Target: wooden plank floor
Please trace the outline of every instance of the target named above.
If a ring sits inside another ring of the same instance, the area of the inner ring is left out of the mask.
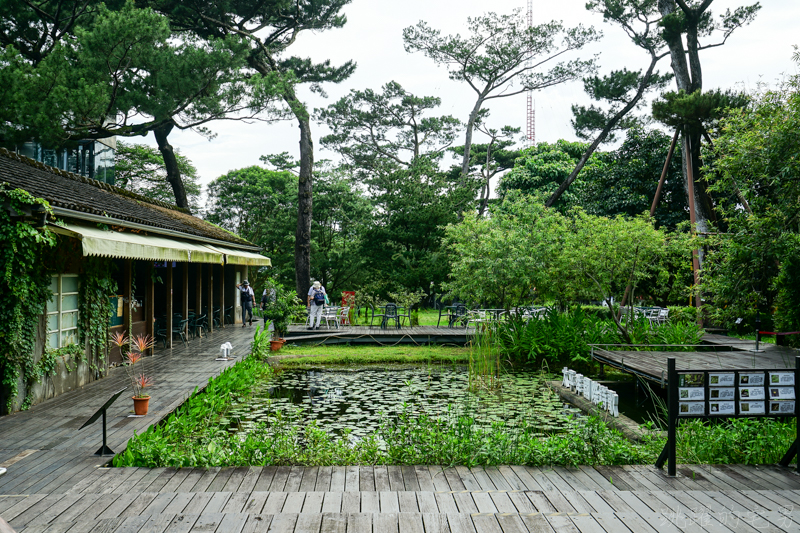
[[[17,531],[109,531],[125,532],[214,531],[221,532],[265,531],[326,532],[330,531],[419,532],[548,532],[617,533],[691,530],[700,532],[759,531],[800,532],[800,478],[788,469],[772,466],[752,467],[736,466],[680,466],[678,478],[669,478],[652,466],[544,468],[514,466],[485,468],[408,466],[292,467],[265,467],[190,469],[93,468],[77,480],[53,492],[4,493],[0,498],[0,515]]]
[[[795,357],[800,355],[800,351],[791,348],[762,343],[759,348],[764,352],[756,353],[749,350],[755,349],[755,342],[745,341],[720,335],[706,335],[704,341],[721,349],[716,350],[688,352],[654,351],[608,350],[595,347],[593,351],[594,358],[599,361],[657,382],[666,381],[667,371],[667,360],[671,357],[675,357],[677,369],[708,370],[722,369],[727,370],[755,368],[760,369],[782,369],[795,367]]]
[[[392,327],[384,329],[377,326],[352,326],[328,327],[323,325],[317,330],[311,331],[305,326],[294,325],[290,327],[286,338],[287,342],[320,343],[335,341],[366,342],[378,344],[404,342],[421,344],[422,343],[441,343],[451,342],[463,344],[469,335],[474,334],[474,328],[438,326],[420,326],[410,327],[404,326],[399,329]]]
[[[389,466],[193,468],[106,468],[104,460],[91,455],[101,445],[99,424],[78,432],[78,427],[108,396],[125,384],[124,374],[117,368],[110,376],[20,413],[0,418],[0,464],[9,470],[0,479],[0,516],[18,532],[248,532],[253,531],[402,533],[406,532],[493,533],[530,532],[612,533],[697,531],[703,533],[739,531],[800,532],[800,477],[791,470],[775,466],[679,466],[679,477],[669,478],[652,466],[541,468],[517,466],[485,467]],[[193,341],[188,348],[176,348],[146,360],[157,380],[152,391],[151,416],[129,419],[130,401],[121,399],[109,410],[109,447],[121,452],[134,430],[141,432],[178,406],[191,391],[233,363],[213,361],[221,343],[230,340],[241,357],[246,354],[253,330],[234,327],[216,332],[210,339]]]
[[[135,430],[140,433],[170,413],[188,397],[196,387],[204,387],[208,380],[249,353],[254,328],[228,326],[205,338],[191,339],[186,347],[178,343],[174,349],[156,350],[155,356],[144,358],[145,372],[154,377],[148,416],[132,418],[132,405],[129,381],[123,368],[112,369],[107,377],[34,406],[29,410],[0,417],[0,465],[9,471],[0,478],[0,494],[28,492],[46,487],[50,491],[56,489],[59,483],[68,485],[109,460],[92,455],[102,445],[101,420],[80,431],[80,426],[117,391],[125,387],[129,388],[107,411],[107,427],[108,445],[112,450],[122,451]],[[238,358],[233,361],[215,361],[220,345],[230,341]]]

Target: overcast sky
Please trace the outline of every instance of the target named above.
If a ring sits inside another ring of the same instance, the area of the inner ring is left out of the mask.
[[[299,92],[310,108],[325,107],[352,89],[377,88],[393,79],[418,96],[438,96],[443,101],[439,114],[451,114],[465,122],[476,95],[466,84],[449,81],[445,67],[437,68],[433,62],[421,54],[407,54],[403,48],[402,29],[423,20],[444,33],[464,32],[467,17],[490,11],[509,13],[516,8],[526,9],[525,0],[481,2],[474,0],[405,0],[399,3],[380,0],[355,0],[343,10],[349,20],[343,29],[303,34],[291,48],[293,55],[309,56],[315,60],[330,59],[336,65],[352,58],[358,65],[354,75],[341,84],[324,86],[329,98],[323,99],[302,87]],[[773,84],[785,74],[794,74],[797,70],[791,60],[793,45],[800,44],[800,0],[761,0],[762,8],[753,24],[735,31],[725,46],[702,51],[704,89],[736,87],[751,91],[761,82]],[[286,151],[299,157],[299,131],[294,121],[270,124],[223,121],[209,124],[217,136],[210,141],[193,132],[176,131],[170,135],[170,142],[197,166],[203,184],[231,170],[258,164],[261,155]],[[631,43],[618,27],[604,23],[601,17],[585,11],[585,0],[534,1],[534,24],[560,19],[569,26],[580,23],[594,26],[603,32],[604,38],[580,54],[585,57],[598,53],[601,74],[624,67],[637,70],[647,67],[648,57]],[[579,81],[536,93],[536,141],[577,140],[570,126],[571,104],[588,102]],[[524,95],[490,101],[491,116],[488,122],[493,128],[508,125],[525,128],[526,100]],[[324,126],[312,124],[317,159],[336,159],[336,155],[321,149],[317,140],[326,133]],[[742,3],[728,0],[714,0],[712,13],[719,14]],[[660,72],[671,72],[667,57],[659,66]],[[156,143],[151,135],[144,139],[136,138],[135,142]],[[479,133],[474,141],[483,142]]]

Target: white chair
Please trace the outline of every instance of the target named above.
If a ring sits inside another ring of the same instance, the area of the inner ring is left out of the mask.
[[[468,311],[467,328],[469,328],[470,324],[482,324],[491,322],[490,312],[483,310],[472,310]]]
[[[328,306],[323,308],[321,319],[325,321],[327,329],[330,329],[330,323],[333,322],[338,330],[339,326],[338,319],[338,307]]]
[[[337,319],[337,324],[346,325],[350,325],[350,321],[349,316],[350,306],[344,306],[339,308]]]

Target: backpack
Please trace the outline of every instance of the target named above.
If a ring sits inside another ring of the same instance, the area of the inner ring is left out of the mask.
[[[240,291],[241,293],[241,300],[242,306],[246,306],[247,304],[251,304],[253,301],[253,294],[252,289],[248,286],[245,291]]]
[[[319,306],[324,305],[325,301],[325,294],[323,290],[319,289],[314,289],[313,300],[315,304]]]

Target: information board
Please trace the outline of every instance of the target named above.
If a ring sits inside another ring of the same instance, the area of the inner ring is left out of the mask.
[[[680,419],[693,418],[704,418],[708,419],[738,417],[798,417],[797,400],[800,396],[800,357],[797,357],[795,370],[758,369],[724,370],[676,370],[676,358],[668,358],[668,442],[655,464],[659,469],[668,461],[668,474],[674,477],[676,470],[676,431]],[[800,420],[798,420],[796,440],[779,464],[786,466],[797,453],[800,440]],[[800,461],[798,461],[798,471],[800,474]]]

